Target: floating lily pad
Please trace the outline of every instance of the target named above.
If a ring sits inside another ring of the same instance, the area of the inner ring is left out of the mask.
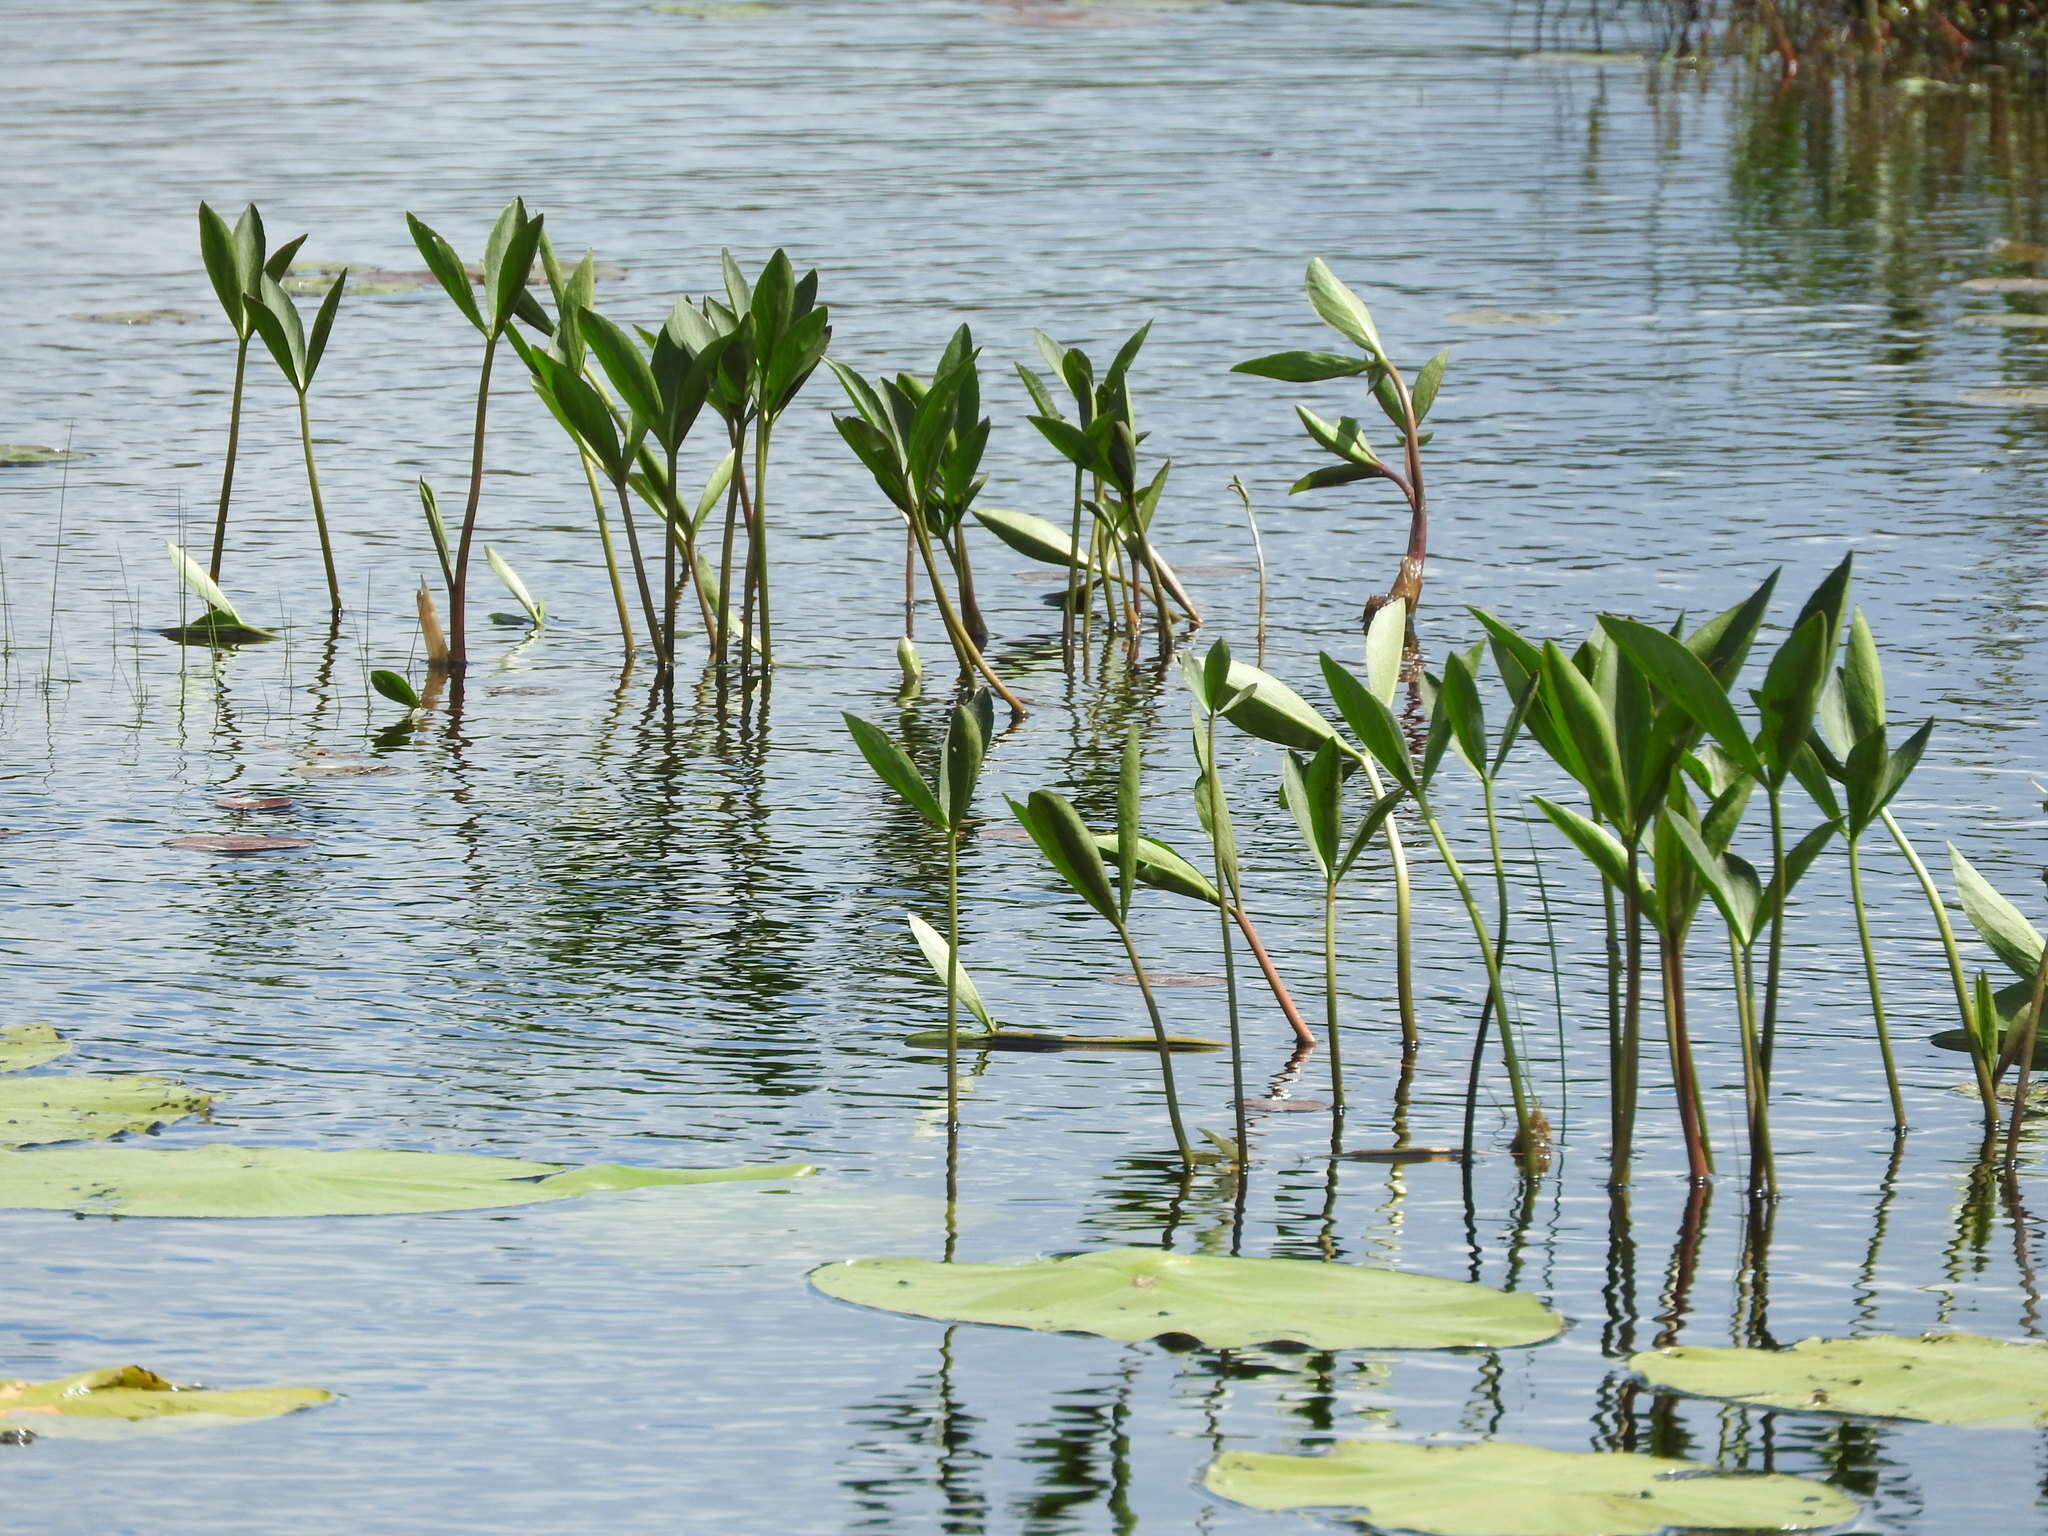
[[[1978,312],[1961,315],[1958,324],[1971,327],[2016,330],[2048,330],[2048,314],[2036,314],[2016,312]]]
[[[1452,312],[1445,317],[1448,322],[1467,325],[1498,327],[1525,326],[1545,326],[1563,323],[1571,317],[1568,313],[1555,311],[1516,311],[1486,308],[1476,308]]]
[[[87,457],[80,453],[37,445],[0,443],[0,467],[23,467],[63,462]]]
[[[324,1150],[211,1145],[183,1150],[119,1147],[0,1153],[0,1208],[56,1210],[136,1217],[269,1218],[423,1213],[530,1205],[606,1191],[739,1180],[796,1178],[814,1171],[805,1163],[715,1169],[664,1169],[603,1165],[577,1167],[484,1156],[372,1150]]]
[[[166,840],[165,846],[176,849],[237,854],[290,850],[310,846],[313,840],[307,838],[270,836],[248,833],[196,835]]]
[[[1957,1333],[1909,1337],[1802,1340],[1787,1351],[1679,1346],[1631,1356],[1628,1366],[1655,1386],[1682,1393],[1777,1408],[1948,1423],[2002,1421],[2014,1425],[2048,1423],[2048,1344],[2006,1342],[1971,1334]]]
[[[2032,241],[2003,238],[1995,238],[1988,246],[1988,253],[2007,261],[2022,264],[2034,264],[2048,259],[2048,247]]]
[[[1978,277],[1965,280],[1960,286],[1967,291],[1988,293],[2048,295],[2048,277]]]
[[[1564,1320],[1533,1298],[1466,1282],[1367,1267],[1293,1260],[1180,1255],[1154,1249],[1122,1248],[1015,1264],[944,1264],[917,1258],[858,1259],[825,1266],[811,1273],[812,1284],[827,1296],[883,1310],[942,1320],[1092,1334],[1127,1342],[1178,1334],[1218,1348],[1286,1340],[1319,1349],[1368,1348],[1428,1349],[1506,1347],[1538,1343],[1560,1332]]]
[[[1963,404],[1999,407],[2022,408],[2037,408],[2048,407],[2048,386],[2009,386],[1990,388],[1959,391],[1957,398]]]
[[[61,1039],[51,1026],[43,1024],[0,1027],[0,1073],[16,1072],[43,1065],[68,1053],[72,1048],[70,1042]]]
[[[1547,50],[1527,53],[1520,57],[1523,64],[1586,66],[1600,68],[1635,66],[1644,63],[1644,57],[1640,52],[1577,50]]]
[[[1183,988],[1220,987],[1228,984],[1223,976],[1188,973],[1147,972],[1146,980],[1155,988]],[[1113,984],[1132,986],[1138,985],[1138,979],[1135,973],[1117,973],[1106,978]]]
[[[53,1436],[108,1438],[134,1426],[162,1429],[200,1428],[211,1424],[272,1418],[332,1401],[335,1394],[320,1388],[277,1386],[223,1390],[177,1385],[137,1365],[85,1372],[48,1382],[0,1380],[0,1433],[22,1438]]]
[[[294,803],[288,796],[219,796],[214,803],[218,808],[238,812],[277,812],[291,809]]]
[[[1329,1101],[1304,1098],[1249,1097],[1242,1100],[1243,1107],[1248,1110],[1266,1113],[1301,1113],[1327,1111],[1332,1107]]]
[[[200,318],[196,313],[172,308],[106,311],[67,314],[64,318],[82,322],[123,325],[186,324]]]
[[[1723,1474],[1702,1463],[1616,1452],[1569,1452],[1499,1441],[1468,1445],[1430,1445],[1357,1441],[1338,1444],[1325,1456],[1225,1452],[1210,1465],[1204,1484],[1212,1494],[1263,1510],[1341,1508],[1361,1510],[1374,1527],[1441,1536],[1652,1536],[1667,1529],[1809,1531],[1839,1523],[1858,1514],[1857,1501],[1823,1483],[1788,1475]]]
[[[231,613],[209,612],[193,623],[162,628],[157,632],[179,644],[221,647],[263,642],[277,638],[272,632],[245,623]]]
[[[1366,1162],[1392,1164],[1461,1162],[1468,1154],[1461,1149],[1446,1147],[1389,1147],[1345,1151],[1337,1155],[1345,1159]]]
[[[400,771],[396,765],[381,763],[325,759],[300,763],[295,771],[305,777],[374,777],[395,775]]]
[[[773,15],[780,7],[760,0],[729,0],[729,3],[658,3],[651,7],[656,13],[711,20],[737,20]]]
[[[209,1096],[156,1076],[107,1077],[56,1075],[0,1079],[0,1149],[112,1137],[126,1131],[145,1131],[205,1110],[213,1102]]]
[[[1025,1052],[1080,1051],[1137,1051],[1156,1052],[1159,1043],[1154,1035],[1082,1035],[1007,1029],[963,1033],[958,1040],[961,1049]],[[1170,1035],[1167,1039],[1168,1051],[1175,1053],[1214,1051],[1222,1048],[1221,1043],[1200,1038]],[[921,1031],[906,1037],[905,1043],[916,1048],[944,1048],[947,1036],[944,1030]]]

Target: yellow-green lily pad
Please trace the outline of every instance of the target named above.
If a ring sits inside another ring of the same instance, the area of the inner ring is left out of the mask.
[[[1448,322],[1459,324],[1492,327],[1545,326],[1563,323],[1570,318],[1569,313],[1556,311],[1518,311],[1488,308],[1476,308],[1452,312],[1445,317]]]
[[[1967,313],[1959,317],[1959,324],[1970,327],[2016,330],[2048,330],[2048,314],[2036,314],[2020,312],[1996,311]]]
[[[0,1148],[14,1148],[72,1141],[106,1139],[128,1131],[146,1131],[207,1109],[213,1101],[209,1096],[160,1077],[136,1075],[111,1077],[52,1075],[0,1079]]]
[[[0,1073],[16,1072],[46,1064],[67,1054],[72,1048],[70,1043],[60,1038],[54,1028],[46,1024],[8,1026],[0,1029]]]
[[[1159,1043],[1154,1035],[1097,1035],[1067,1034],[1002,1028],[961,1034],[958,1045],[964,1050],[991,1050],[1022,1053],[1072,1051],[1113,1052],[1157,1052]],[[1168,1035],[1167,1051],[1177,1053],[1214,1051],[1222,1048],[1220,1042],[1194,1037]],[[906,1037],[906,1044],[916,1047],[944,1049],[946,1042],[945,1030],[921,1031]]]
[[[24,467],[63,462],[86,457],[80,453],[37,445],[0,443],[0,467]]]
[[[738,1180],[796,1178],[814,1171],[806,1163],[707,1169],[662,1169],[604,1165],[582,1167],[485,1156],[397,1151],[242,1147],[219,1144],[187,1149],[116,1147],[0,1152],[0,1209],[37,1209],[135,1217],[271,1218],[424,1213],[531,1205],[605,1191]]]
[[[823,1266],[811,1274],[812,1285],[828,1296],[868,1307],[940,1320],[1091,1334],[1130,1343],[1173,1334],[1218,1348],[1290,1341],[1318,1349],[1366,1348],[1413,1349],[1513,1347],[1546,1341],[1562,1329],[1564,1320],[1532,1297],[1466,1282],[1362,1266],[1294,1260],[1175,1254],[1147,1248],[1121,1248],[1013,1264],[940,1263],[918,1258],[859,1259]]]
[[[234,1389],[213,1389],[178,1385],[140,1366],[129,1366],[89,1371],[47,1382],[0,1380],[0,1435],[21,1439],[51,1436],[106,1438],[136,1429],[181,1429],[272,1418],[332,1401],[335,1394],[320,1388],[280,1386]]]
[[[2048,1423],[2048,1344],[2008,1342],[1965,1333],[1918,1336],[1803,1340],[1786,1350],[1678,1346],[1631,1356],[1628,1366],[1654,1386],[1686,1394],[1786,1410],[1813,1411],[1952,1424],[1998,1422],[2016,1425]]]
[[[1229,1451],[1218,1456],[1205,1475],[1205,1486],[1215,1495],[1263,1510],[1334,1508],[1359,1510],[1373,1527],[1436,1536],[1652,1536],[1667,1530],[1803,1531],[1833,1526],[1858,1514],[1858,1501],[1824,1484],[1796,1476],[1728,1474],[1692,1461],[1615,1452],[1566,1452],[1501,1441],[1462,1446],[1351,1441],[1317,1457]]]
[[[2002,386],[1959,391],[1957,398],[1961,403],[1973,405],[2017,408],[2048,408],[2048,386]]]
[[[1976,292],[2015,294],[2048,295],[2048,277],[2013,276],[2009,277],[1978,277],[1965,280],[1960,286],[1966,290]]]

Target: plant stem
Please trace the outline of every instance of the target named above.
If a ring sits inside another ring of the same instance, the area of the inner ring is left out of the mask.
[[[1463,902],[1486,968],[1491,996],[1500,1021],[1503,1056],[1508,1073],[1518,1126],[1516,1154],[1525,1174],[1533,1176],[1541,1167],[1541,1151],[1528,1090],[1507,1011],[1505,991],[1485,920],[1465,875],[1426,800],[1418,794],[1414,803]]]
[[[1914,873],[1928,903],[1944,948],[1957,998],[1961,1023],[1966,1033],[1970,1031],[1973,1014],[1969,983],[1943,899],[1931,875],[1898,822],[1888,808],[1881,812],[1881,818]]]
[[[1750,1144],[1750,1183],[1767,1197],[1774,1199],[1778,1191],[1769,1124],[1768,1093],[1762,1080],[1757,1039],[1754,991],[1749,949],[1730,928],[1729,939],[1742,1057],[1747,1130]]]
[[[1629,1183],[1639,1078],[1642,947],[1642,915],[1638,898],[1639,839],[1628,844],[1628,886],[1623,893],[1622,921],[1625,953],[1622,1023],[1619,1054],[1614,1064],[1611,1114],[1610,1187],[1624,1187]]]
[[[745,426],[741,421],[728,421],[728,429],[734,460],[732,481],[729,487],[721,544],[719,599],[720,606],[718,630],[715,641],[715,660],[721,668],[728,662],[728,646],[732,623],[732,585],[737,517],[747,499],[745,467]],[[746,515],[751,523],[750,506]]]
[[[449,671],[458,679],[466,670],[466,597],[468,564],[481,501],[486,427],[490,383],[499,337],[495,332],[488,336],[479,381],[475,410],[470,481],[450,590],[449,640],[450,644]]]
[[[668,656],[661,640],[662,633],[654,598],[648,581],[645,564],[630,504],[627,483],[621,479],[615,486],[644,617],[654,641],[658,666],[665,672],[669,665]]]
[[[1713,1176],[1713,1162],[1702,1113],[1701,1097],[1685,1013],[1683,964],[1683,935],[1669,936],[1659,933],[1659,945],[1668,1045],[1682,1129],[1686,1144],[1690,1178],[1696,1183],[1704,1183]]]
[[[208,570],[209,577],[216,582],[220,580],[234,473],[236,465],[246,372],[246,362],[252,331],[245,319],[238,340],[229,429],[214,535]]]
[[[627,601],[608,525],[602,492],[597,479],[595,466],[589,454],[578,451],[590,493],[608,579],[615,604],[624,652],[630,659],[636,647]]]
[[[1894,1130],[1902,1132],[1907,1129],[1907,1117],[1884,1010],[1874,947],[1866,910],[1859,856],[1860,835],[1851,835],[1847,840],[1847,856],[1853,908],[1859,936],[1877,1036],[1894,1118]]]
[[[303,452],[316,526],[331,603],[331,613],[342,613],[342,600],[315,463],[310,428],[310,418],[306,391],[297,393]]]
[[[1766,1094],[1772,1077],[1788,881],[1785,858],[1781,785],[1766,783],[1773,858],[1772,897],[1766,971],[1764,1008],[1760,1052],[1760,1063]]]
[[[998,677],[967,633],[941,580],[929,533],[920,514],[912,517],[911,525],[942,622],[953,645],[963,673],[970,676],[978,672],[1015,715],[1020,717],[1028,713],[1028,708]]]
[[[1323,926],[1325,981],[1325,1033],[1329,1044],[1333,1107],[1340,1112],[1345,1108],[1346,1101],[1341,1057],[1337,979],[1337,883],[1334,878],[1326,881]]]
[[[949,945],[947,983],[947,1123],[950,1131],[956,1131],[959,1123],[958,1032],[958,1000],[960,935],[958,889],[958,831],[950,827],[946,831],[947,857],[948,941]]]
[[[1232,1066],[1234,1129],[1240,1182],[1248,1163],[1248,1132],[1243,1065],[1242,1030],[1236,990],[1234,948],[1231,939],[1231,898],[1240,896],[1235,867],[1225,859],[1223,836],[1227,812],[1215,756],[1216,714],[1210,711],[1202,724],[1206,734],[1211,840],[1217,890],[1226,898],[1218,906],[1225,977],[1228,1026]]]
[[[753,517],[750,559],[758,586],[760,618],[760,648],[763,666],[773,666],[772,628],[765,519],[767,469],[772,429],[771,419],[764,415],[757,421],[755,433],[755,472],[752,489]]]
[[[2005,1160],[2009,1166],[2016,1163],[2021,1129],[2029,1092],[2031,1069],[2044,995],[2048,993],[2048,946],[2044,946],[2041,958],[2037,963],[2027,1014],[2016,1024],[2017,1046],[2014,1097],[2006,1137]]]
[[[1182,1122],[1166,1028],[1148,977],[1127,926],[1119,921],[1114,925],[1124,946],[1146,1006],[1157,1043],[1163,1089],[1177,1149],[1184,1167],[1193,1166],[1193,1153]]]
[[[1066,595],[1063,615],[1062,640],[1063,662],[1068,671],[1072,670],[1075,658],[1076,594],[1080,571],[1079,562],[1083,559],[1080,542],[1083,505],[1083,470],[1078,463],[1075,467],[1071,518],[1070,549],[1072,557],[1068,565]]]
[[[1230,915],[1237,924],[1262,971],[1276,1001],[1294,1032],[1298,1045],[1312,1047],[1315,1043],[1315,1036],[1303,1018],[1276,970],[1252,923],[1241,898],[1235,902],[1227,903]]]
[[[1412,958],[1412,893],[1409,868],[1402,839],[1394,816],[1389,815],[1384,824],[1383,834],[1388,850],[1395,891],[1396,987],[1404,1056],[1411,1059],[1419,1049],[1419,1032],[1416,1016]],[[1383,798],[1385,791],[1374,763],[1368,760],[1364,765],[1375,800]]]

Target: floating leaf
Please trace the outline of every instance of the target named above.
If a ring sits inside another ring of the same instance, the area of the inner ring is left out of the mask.
[[[1499,1441],[1468,1445],[1430,1445],[1356,1441],[1339,1443],[1327,1455],[1301,1456],[1229,1451],[1218,1456],[1205,1475],[1205,1487],[1219,1496],[1263,1510],[1335,1507],[1363,1510],[1373,1526],[1440,1536],[1649,1536],[1670,1529],[1798,1531],[1831,1526],[1858,1514],[1857,1501],[1821,1483],[1788,1475],[1723,1474],[1701,1463],[1616,1452],[1569,1452]]]
[[[2036,277],[1978,277],[1965,280],[1960,286],[1969,291],[2008,294],[2048,295],[2048,278]]]
[[[72,1048],[70,1043],[61,1039],[51,1026],[44,1024],[31,1024],[0,1027],[0,1073],[16,1072],[43,1065],[68,1053]]]
[[[0,443],[0,467],[22,467],[62,462],[85,457],[84,454],[37,445]]]
[[[1124,1036],[1066,1034],[998,1028],[987,1032],[960,1036],[959,1043],[962,1049],[1020,1052],[1087,1051],[1158,1051],[1158,1038],[1152,1034]],[[1221,1050],[1221,1043],[1200,1038],[1168,1035],[1166,1049],[1178,1053]],[[920,1048],[944,1048],[947,1038],[945,1030],[922,1031],[906,1037],[906,1044]]]
[[[2038,314],[2015,312],[1975,312],[1960,316],[1957,323],[1969,327],[2023,330],[2048,330],[2048,314]]]
[[[1855,1339],[1805,1339],[1786,1350],[1679,1346],[1633,1355],[1627,1364],[1654,1386],[1695,1396],[1727,1399],[1760,1406],[1947,1423],[2003,1421],[2014,1425],[2048,1423],[2048,1344],[2008,1342],[1965,1333]]]
[[[1445,318],[1449,323],[1490,327],[1545,326],[1563,323],[1571,317],[1568,313],[1553,311],[1517,311],[1483,308],[1476,308],[1449,313]]]
[[[820,1292],[856,1304],[936,1319],[1093,1334],[1126,1342],[1183,1334],[1213,1348],[1289,1340],[1315,1348],[1491,1348],[1538,1343],[1560,1332],[1564,1320],[1532,1298],[1471,1283],[1360,1266],[1277,1259],[1180,1255],[1154,1249],[1122,1248],[1015,1264],[943,1264],[916,1258],[859,1259],[822,1267],[810,1277]]]
[[[379,777],[397,774],[400,770],[395,764],[338,760],[313,760],[296,765],[295,771],[304,777]]]
[[[294,802],[287,796],[219,796],[214,802],[217,808],[238,812],[277,812],[291,809]]]
[[[205,1110],[213,1103],[211,1097],[155,1076],[49,1076],[10,1078],[0,1082],[0,1149],[110,1137],[129,1131],[145,1131]]]
[[[176,849],[239,854],[296,849],[311,846],[311,838],[281,837],[247,833],[196,835],[166,840],[165,846]]]
[[[735,1180],[792,1178],[811,1173],[809,1165],[793,1164],[712,1169],[660,1169],[602,1165],[581,1168],[498,1157],[395,1151],[209,1146],[178,1150],[126,1147],[0,1153],[0,1208],[56,1210],[135,1217],[269,1218],[423,1213],[530,1205],[602,1191]]]
[[[159,309],[92,312],[66,314],[63,318],[82,322],[119,325],[186,324],[201,317],[193,312],[170,308]]]
[[[18,1435],[109,1438],[127,1426],[146,1425],[151,1429],[198,1428],[229,1421],[267,1419],[333,1401],[334,1394],[321,1388],[276,1386],[225,1390],[176,1385],[146,1369],[133,1365],[85,1372],[48,1382],[0,1380],[0,1431]]]

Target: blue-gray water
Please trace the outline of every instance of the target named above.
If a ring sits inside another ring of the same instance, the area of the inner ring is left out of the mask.
[[[1319,648],[1355,657],[1358,604],[1391,576],[1403,525],[1384,495],[1284,496],[1314,459],[1289,402],[1347,409],[1343,385],[1294,389],[1227,373],[1249,354],[1325,343],[1299,289],[1311,253],[1359,284],[1403,360],[1452,350],[1430,455],[1437,520],[1424,632],[1433,651],[1477,638],[1464,603],[1568,639],[1602,606],[1654,616],[1722,607],[1783,564],[1784,611],[1848,549],[1900,716],[1942,723],[1900,810],[1940,869],[1947,835],[2038,913],[2041,415],[1961,403],[1962,391],[2048,382],[2032,333],[1958,324],[2028,302],[1966,291],[1997,238],[2040,239],[2041,111],[2000,88],[1845,90],[1523,55],[1555,44],[1501,8],[1244,2],[1164,11],[870,0],[698,18],[616,0],[575,5],[88,0],[0,14],[1,440],[75,446],[71,469],[0,469],[7,651],[0,703],[4,1022],[49,1021],[79,1042],[78,1069],[168,1071],[223,1095],[215,1120],[162,1137],[675,1164],[811,1160],[820,1176],[785,1190],[656,1191],[503,1213],[245,1224],[0,1215],[0,1376],[44,1377],[133,1359],[185,1381],[319,1383],[345,1395],[327,1410],[232,1431],[0,1451],[0,1525],[55,1534],[552,1529],[676,1533],[1259,1531],[1283,1521],[1208,1498],[1198,1477],[1216,1448],[1310,1450],[1342,1435],[1499,1435],[1566,1449],[1625,1445],[1827,1477],[1872,1500],[1864,1531],[2040,1531],[2041,1435],[1856,1424],[1629,1396],[1617,1356],[1653,1341],[1955,1328],[2032,1337],[2035,1217],[1969,1181],[1976,1140],[1958,1058],[1922,1044],[1952,1010],[1923,906],[1891,852],[1872,851],[1875,914],[1915,1129],[1896,1165],[1839,866],[1815,873],[1794,936],[1776,1125],[1787,1195],[1767,1235],[1744,1222],[1726,962],[1702,929],[1694,1005],[1723,1169],[1682,1321],[1666,1294],[1686,1196],[1667,1083],[1653,1064],[1627,1242],[1605,1192],[1597,907],[1568,854],[1536,827],[1566,977],[1561,1027],[1540,942],[1518,951],[1514,981],[1561,1154],[1524,1202],[1490,1095],[1470,1226],[1455,1167],[1327,1169],[1324,1116],[1263,1120],[1241,1250],[1386,1263],[1535,1290],[1574,1320],[1559,1342],[1493,1357],[1185,1351],[892,1319],[818,1299],[803,1273],[830,1257],[940,1251],[943,1141],[939,1063],[901,1040],[939,1014],[901,912],[943,908],[939,854],[859,766],[837,722],[848,707],[932,741],[943,702],[892,706],[901,535],[826,419],[838,387],[821,374],[776,440],[778,674],[764,724],[717,720],[691,666],[674,730],[643,718],[645,667],[625,689],[575,459],[509,365],[498,374],[483,525],[555,615],[532,644],[483,625],[462,729],[373,752],[396,710],[366,693],[368,668],[418,666],[410,591],[431,565],[412,482],[460,496],[477,346],[438,295],[350,298],[312,400],[350,610],[331,658],[288,394],[256,363],[226,585],[285,641],[213,660],[155,636],[180,605],[161,541],[204,542],[233,354],[197,258],[192,207],[254,200],[315,259],[415,269],[401,214],[414,209],[470,254],[513,194],[627,273],[600,289],[607,311],[645,324],[716,281],[718,247],[816,265],[849,364],[924,370],[962,319],[987,351],[992,505],[1055,511],[1066,493],[1008,369],[1037,325],[1096,350],[1155,319],[1136,377],[1148,450],[1175,460],[1158,533],[1223,636],[1252,649],[1251,553],[1228,477],[1252,487],[1273,576],[1269,665],[1306,686]],[[1007,1056],[976,1064],[964,1130],[962,1257],[994,1260],[1121,1242],[1227,1252],[1233,1206],[1213,1174],[1176,1203],[1155,1079],[1142,1057]],[[1059,786],[1098,815],[1126,720],[1145,725],[1153,822],[1194,842],[1179,686],[1067,686],[1037,574],[991,544],[980,557],[999,661],[1041,709],[996,748],[986,796]],[[1114,944],[994,816],[963,861],[970,962],[997,1012],[1018,1027],[1143,1028]],[[1305,1007],[1320,1007],[1313,879],[1273,795],[1275,754],[1239,741],[1229,751],[1255,911]],[[1453,1142],[1480,974],[1435,861],[1421,863],[1425,1051],[1411,1133]],[[1349,886],[1343,920],[1353,1146],[1385,1144],[1394,1047],[1387,891],[1377,871]],[[166,837],[231,829],[220,792],[291,792],[310,851],[239,863],[163,848]],[[1138,927],[1162,972],[1215,973],[1213,920],[1160,897]],[[1183,1063],[1197,1123],[1228,1124],[1226,1064]],[[1247,989],[1260,1085],[1286,1061],[1281,1020]],[[1175,1028],[1220,1033],[1217,988],[1163,992]],[[1540,941],[1544,919],[1517,822],[1516,933]],[[195,320],[124,328],[71,316],[168,306]],[[1464,788],[1449,796],[1466,856],[1484,863]],[[2044,1205],[2032,1150],[2017,1192]],[[318,773],[358,757],[394,773]]]

